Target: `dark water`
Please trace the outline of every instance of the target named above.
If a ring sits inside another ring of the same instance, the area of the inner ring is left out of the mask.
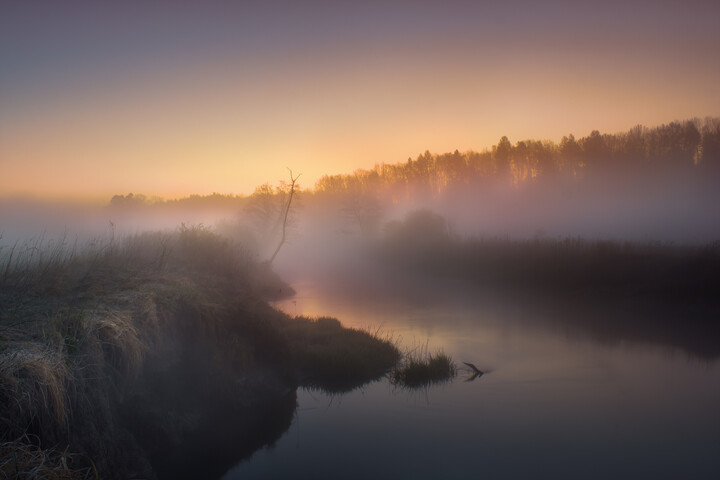
[[[470,361],[488,373],[472,382],[464,381],[470,374],[463,370],[453,382],[417,391],[399,390],[383,379],[343,396],[330,396],[318,391],[299,390],[297,412],[290,428],[272,447],[266,447],[228,471],[223,479],[258,478],[407,478],[562,479],[577,478],[720,479],[720,362],[707,337],[713,331],[661,328],[642,337],[633,326],[623,329],[628,313],[539,306],[536,302],[522,302],[454,290],[425,289],[389,294],[381,287],[346,294],[318,283],[295,283],[299,295],[278,305],[290,314],[333,315],[350,327],[380,327],[398,337],[403,347],[427,344],[430,350],[442,348],[458,362]]]

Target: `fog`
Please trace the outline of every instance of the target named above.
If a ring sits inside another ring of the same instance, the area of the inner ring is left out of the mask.
[[[259,261],[268,260],[280,243],[283,226],[287,234],[275,263],[279,270],[302,271],[351,268],[351,264],[366,265],[360,252],[387,239],[389,227],[419,210],[432,212],[443,219],[442,235],[453,241],[492,240],[513,242],[530,239],[556,241],[570,238],[625,243],[703,246],[720,240],[720,120],[709,118],[665,125],[651,129],[638,126],[624,133],[610,135],[596,132],[577,140],[570,134],[558,144],[534,140],[512,142],[504,136],[493,148],[480,152],[426,153],[394,165],[383,165],[345,175],[325,176],[311,188],[300,189],[288,207],[288,185],[262,185],[250,196],[219,195],[193,196],[175,201],[130,194],[115,194],[106,205],[55,202],[24,198],[0,198],[0,243],[4,248],[38,238],[82,244],[97,239],[119,238],[142,231],[176,229],[183,225],[207,225],[252,250]],[[434,233],[419,229],[405,239],[409,244]]]
[[[581,237],[589,239],[641,242],[670,242],[682,244],[703,244],[720,238],[720,211],[717,207],[720,196],[716,188],[688,179],[656,178],[652,182],[624,186],[611,182],[577,185],[559,185],[546,188],[530,188],[525,189],[497,188],[477,195],[465,194],[451,195],[428,207],[446,217],[455,233],[467,236],[506,237],[516,239],[539,237]]]
[[[160,231],[177,229],[182,225],[202,225],[210,227],[222,224],[223,219],[232,219],[237,213],[221,208],[204,207],[178,208],[177,206],[165,205],[161,208],[149,204],[139,203],[133,206],[118,206],[110,203],[103,205],[75,202],[68,202],[24,197],[0,198],[0,246],[8,247],[17,244],[39,242],[48,243],[62,241],[67,244],[81,246],[94,241],[108,241],[113,238],[118,239],[145,231]]]
[[[383,408],[394,408],[392,429],[400,442],[419,441],[418,452],[427,445],[426,429],[446,429],[445,457],[477,441],[478,432],[485,432],[487,445],[509,458],[531,458],[550,429],[571,446],[583,438],[565,414],[580,405],[579,419],[601,412],[603,425],[627,425],[627,418],[644,418],[649,426],[644,444],[657,437],[657,425],[672,417],[692,436],[664,436],[673,451],[695,440],[701,453],[716,443],[716,426],[706,423],[717,403],[717,372],[708,368],[720,355],[717,343],[720,313],[720,122],[705,120],[603,136],[596,132],[578,141],[567,136],[561,143],[502,140],[489,151],[423,155],[409,161],[321,179],[313,188],[261,185],[249,196],[215,194],[170,200],[118,192],[103,205],[16,198],[0,198],[0,281],[8,319],[20,326],[15,315],[25,306],[27,318],[57,320],[60,351],[76,352],[77,316],[65,314],[64,307],[89,305],[88,323],[93,332],[106,332],[93,302],[120,302],[115,320],[130,318],[154,331],[158,308],[178,310],[177,322],[167,327],[185,329],[190,320],[201,323],[187,332],[162,336],[194,339],[199,331],[199,345],[188,347],[187,361],[175,362],[179,345],[149,349],[158,361],[140,395],[121,404],[143,421],[138,434],[148,452],[156,448],[155,434],[145,431],[145,411],[185,419],[184,409],[173,410],[178,397],[202,418],[198,437],[184,437],[171,428],[166,436],[176,443],[155,459],[159,478],[195,475],[191,468],[225,470],[236,460],[239,468],[252,468],[262,445],[279,442],[281,455],[272,465],[285,465],[286,430],[307,421],[310,412],[336,412],[313,405],[318,392],[280,383],[264,369],[294,350],[278,350],[289,330],[266,332],[274,314],[290,329],[304,323],[343,332],[342,326],[389,334],[401,349],[441,349],[457,362],[471,362],[487,373],[473,385],[448,378],[446,384],[422,387],[436,395],[454,391],[445,404],[428,409],[438,421],[400,401],[383,374],[341,398],[361,400],[340,419],[354,419],[379,406],[372,435],[389,429]],[[498,435],[476,427],[495,420],[500,434],[528,408],[522,398],[546,398],[532,411],[546,422],[524,421],[517,438],[529,440],[526,445],[497,445]],[[333,421],[330,429],[309,438],[362,438],[347,462],[376,444]],[[300,471],[315,471],[326,457],[326,446],[302,450]],[[275,405],[258,396],[259,409],[236,408],[253,395],[254,377],[264,392],[284,392]],[[238,419],[208,400],[222,400],[227,385],[243,386],[228,403]],[[624,467],[627,445],[616,445],[617,432],[610,428],[605,445],[620,453],[616,464]],[[218,382],[218,352],[225,348],[231,361]],[[458,465],[475,466],[474,450],[452,462]],[[246,336],[229,337],[210,320]],[[145,231],[177,231],[178,235],[134,235]],[[702,454],[699,459],[716,471],[714,456]],[[591,435],[582,451],[595,451],[597,437]],[[117,336],[117,346],[146,345]],[[344,364],[347,354],[341,349],[329,356]],[[208,448],[221,455],[187,455]],[[324,349],[329,341],[322,330],[317,339]],[[394,452],[395,442],[382,446],[382,452]],[[388,465],[406,470],[406,464],[388,460]],[[656,466],[656,456],[639,463]],[[167,291],[174,300],[162,307]],[[689,415],[677,417],[677,404]],[[623,365],[610,374],[606,366]],[[628,402],[627,391],[639,392]],[[86,258],[74,254],[87,248]],[[695,402],[707,397],[707,407]]]
[[[510,239],[581,237],[590,240],[673,243],[683,245],[703,245],[720,239],[720,190],[710,185],[668,178],[649,185],[633,186],[632,190],[616,188],[613,184],[536,189],[493,186],[476,192],[462,190],[434,198],[378,206],[371,229],[363,232],[357,220],[344,205],[351,199],[332,199],[325,205],[322,196],[305,193],[299,196],[296,205],[291,205],[290,244],[296,243],[319,246],[324,253],[333,246],[356,245],[358,241],[381,238],[387,223],[404,219],[411,212],[422,209],[432,211],[444,217],[450,234],[459,237],[497,238]],[[244,205],[220,208],[174,208],[168,207],[126,208],[14,198],[0,200],[0,232],[3,244],[10,244],[39,236],[86,240],[114,235],[122,236],[148,230],[177,229],[181,224],[213,227],[231,235],[239,235],[242,229],[254,236],[243,240],[257,242],[258,254],[263,256],[278,242],[271,224],[278,219],[278,211],[268,211],[266,219],[260,219]]]

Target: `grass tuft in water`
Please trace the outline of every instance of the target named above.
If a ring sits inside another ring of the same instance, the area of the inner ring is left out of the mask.
[[[456,375],[457,371],[456,365],[452,358],[441,350],[432,353],[428,352],[427,345],[414,349],[406,353],[403,359],[397,367],[390,372],[389,377],[391,384],[406,388],[419,388],[442,382],[448,381]]]

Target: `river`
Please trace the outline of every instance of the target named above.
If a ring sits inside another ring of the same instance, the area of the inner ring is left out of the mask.
[[[295,478],[326,479],[412,478],[555,479],[699,479],[720,478],[720,354],[707,346],[707,331],[679,332],[664,327],[643,335],[624,318],[632,313],[554,304],[487,293],[447,283],[399,286],[397,281],[367,282],[349,288],[315,280],[293,282],[297,295],[276,305],[290,314],[337,316],[347,327],[379,329],[396,339],[402,348],[441,349],[452,356],[461,368],[466,361],[475,364],[486,373],[470,382],[471,372],[463,367],[453,381],[419,390],[396,389],[385,378],[343,395],[329,395],[319,391],[299,389],[296,415],[289,429],[274,445],[262,449],[228,471],[223,480]]]

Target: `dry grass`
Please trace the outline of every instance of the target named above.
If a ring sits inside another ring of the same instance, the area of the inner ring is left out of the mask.
[[[328,317],[313,319],[305,317],[297,317],[287,320],[283,329],[289,341],[294,360],[301,372],[301,384],[331,392],[341,392],[351,390],[370,381],[381,377],[395,365],[400,358],[400,352],[391,339],[379,337],[378,332],[371,332],[343,327],[337,319]]]
[[[77,480],[98,479],[99,475],[92,461],[80,455],[68,453],[67,448],[63,453],[51,449],[43,450],[35,446],[38,440],[25,435],[19,439],[0,443],[0,479],[5,480]],[[80,463],[88,464],[91,466],[84,466]]]
[[[71,379],[71,374],[60,351],[53,350],[46,345],[38,343],[19,343],[6,345],[0,355],[0,397],[3,401],[3,409],[0,420],[5,427],[4,431],[23,431],[32,424],[49,428],[59,425],[66,425],[68,414],[67,386]]]
[[[90,319],[93,329],[92,336],[97,339],[102,349],[105,362],[110,366],[123,378],[132,378],[137,376],[140,372],[147,347],[143,341],[139,330],[134,324],[134,319],[129,312],[108,312]]]
[[[148,352],[160,344],[166,334],[167,321],[184,298],[201,313],[189,321],[205,324],[193,327],[217,336],[221,329],[218,302],[237,296],[247,287],[249,272],[242,268],[250,263],[235,245],[204,227],[183,226],[175,232],[141,234],[118,240],[113,236],[79,246],[64,239],[53,241],[42,238],[0,249],[0,423],[4,435],[19,438],[26,434],[36,434],[40,445],[54,444],[73,435],[88,449],[105,450],[71,429],[71,424],[89,424],[102,417],[107,426],[96,425],[99,435],[108,436],[102,429],[112,428],[112,412],[106,411],[139,375]],[[18,448],[16,452],[37,454],[29,447]],[[188,325],[174,325],[177,330]]]
[[[183,402],[189,391],[201,407],[226,395],[236,405],[236,373],[246,371],[271,371],[290,390],[297,382],[337,392],[349,390],[384,375],[401,357],[393,342],[370,332],[343,328],[336,319],[292,319],[273,309],[257,295],[259,291],[276,295],[287,288],[266,266],[254,263],[240,247],[205,228],[183,226],[175,232],[139,234],[120,240],[113,237],[81,247],[63,242],[42,254],[43,241],[0,251],[0,425],[5,438],[20,438],[4,447],[15,457],[9,471],[39,478],[79,478],[57,468],[73,457],[49,453],[48,446],[71,445],[70,449],[92,458],[103,478],[123,478],[145,467],[139,463],[129,467],[134,437],[127,439],[129,421],[120,410],[127,399],[138,393],[150,369],[151,381],[177,383],[177,393],[164,400],[150,394],[140,402],[152,413],[142,421],[163,423],[171,406]],[[51,466],[54,473],[46,473],[32,465]],[[179,378],[162,378],[172,368]],[[178,431],[171,418],[168,432]],[[28,440],[33,434],[37,440],[31,444]]]

